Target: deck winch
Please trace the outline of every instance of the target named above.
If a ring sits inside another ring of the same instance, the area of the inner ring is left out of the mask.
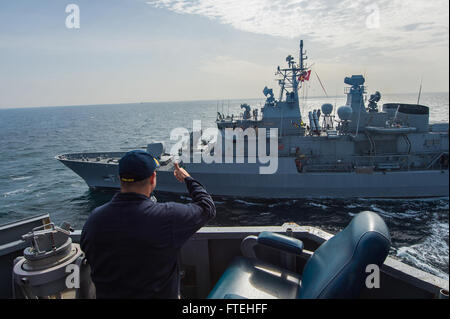
[[[70,236],[71,229],[69,224],[64,222],[59,228],[53,223],[49,223],[35,228],[30,232],[21,237],[31,245],[23,250],[23,256],[19,257],[14,260],[13,276],[13,298],[35,299],[42,298],[66,299],[77,298],[88,298],[93,295],[94,288],[90,278],[90,268],[79,245],[72,243]]]

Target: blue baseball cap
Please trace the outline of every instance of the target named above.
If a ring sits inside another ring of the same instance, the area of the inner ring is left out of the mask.
[[[158,160],[148,153],[142,150],[135,150],[128,152],[120,159],[119,164],[119,173],[121,181],[128,182],[135,182],[143,180],[149,177],[153,174],[156,169],[160,167]]]

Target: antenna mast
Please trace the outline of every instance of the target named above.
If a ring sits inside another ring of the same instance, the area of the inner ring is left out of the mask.
[[[300,56],[299,54],[300,60],[299,58],[300,62],[300,68],[303,72],[304,66],[304,60],[308,59],[307,58],[305,55],[305,53],[303,51],[303,40],[301,40],[300,43]]]
[[[420,87],[418,96],[417,105],[419,105],[421,95],[422,87],[423,80],[423,76],[422,75],[421,80]]]

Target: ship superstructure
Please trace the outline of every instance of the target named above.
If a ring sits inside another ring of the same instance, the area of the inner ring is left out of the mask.
[[[190,173],[201,181],[213,195],[265,198],[343,197],[448,197],[448,166],[449,156],[448,123],[429,124],[429,107],[417,104],[389,103],[378,106],[382,96],[378,91],[367,97],[364,76],[353,75],[344,79],[347,103],[337,109],[337,119],[333,112],[334,105],[326,104],[302,116],[299,99],[303,83],[311,76],[311,69],[305,65],[306,56],[301,40],[298,64],[290,54],[286,59],[287,68],[278,67],[276,73],[280,91],[277,97],[271,88],[265,87],[263,93],[267,99],[261,110],[246,104],[241,105],[242,113],[238,115],[217,114],[216,124],[220,132],[238,128],[245,130],[277,129],[277,167],[273,174],[260,174],[260,163],[251,161],[248,157],[248,146],[244,143],[244,153],[240,156],[233,153],[233,160],[211,163],[188,161],[182,163]],[[91,188],[119,188],[117,176],[117,161],[123,153],[93,153],[89,154],[67,154],[56,157],[83,178]],[[174,156],[166,153],[161,143],[148,145],[148,151],[160,159],[161,167],[158,176],[158,190],[168,192],[185,192],[184,188],[173,179],[172,173]],[[194,153],[189,159],[202,152],[215,152],[214,143],[197,147],[194,131],[191,138],[189,151]],[[222,144],[226,144],[227,134],[221,134]]]

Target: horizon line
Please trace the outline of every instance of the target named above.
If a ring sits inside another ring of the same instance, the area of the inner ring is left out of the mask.
[[[170,103],[191,102],[221,102],[243,100],[262,100],[266,97],[262,97],[260,98],[238,98],[216,99],[203,99],[181,100],[169,100],[147,101],[130,102],[114,103],[85,104],[78,104],[56,105],[46,105],[26,106],[22,106],[0,107],[0,110],[13,109],[22,109],[41,108],[64,107],[83,107],[96,106],[115,105],[138,104]],[[345,95],[331,95],[329,96],[321,95],[307,97],[307,99],[314,98],[345,98]],[[449,95],[450,91],[427,91],[420,94],[436,94],[440,93]],[[416,92],[404,92],[400,93],[389,93],[383,94],[389,96],[399,94],[397,95],[419,94]]]

